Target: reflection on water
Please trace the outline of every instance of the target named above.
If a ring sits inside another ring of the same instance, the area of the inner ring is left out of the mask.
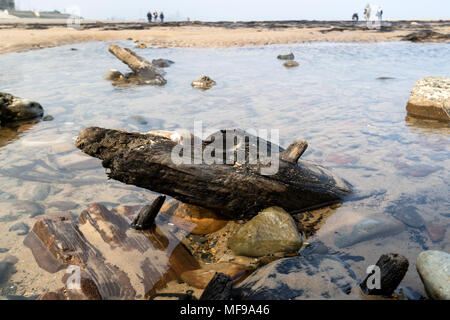
[[[212,50],[204,49],[138,49],[138,53],[149,59],[166,58],[176,62],[167,71],[167,86],[114,87],[102,77],[111,67],[126,72],[126,67],[108,53],[108,42],[77,45],[78,51],[63,47],[0,56],[0,90],[38,101],[55,120],[21,128],[1,128],[0,133],[0,216],[9,216],[0,223],[0,261],[10,254],[19,260],[14,266],[18,271],[2,284],[1,294],[37,293],[60,286],[60,278],[40,270],[22,242],[23,236],[7,231],[18,222],[32,226],[38,214],[55,215],[65,211],[77,217],[90,202],[99,202],[110,208],[123,204],[146,204],[156,197],[152,192],[108,180],[99,161],[85,156],[74,147],[74,140],[80,130],[88,125],[139,131],[185,129],[193,130],[194,120],[201,120],[206,128],[279,129],[282,147],[298,139],[307,139],[310,147],[302,157],[330,168],[353,184],[357,191],[369,195],[343,204],[308,241],[320,241],[341,256],[360,257],[349,261],[359,278],[364,278],[366,268],[385,252],[395,252],[405,255],[412,265],[403,283],[423,293],[415,268],[415,261],[419,252],[426,249],[450,250],[449,232],[439,238],[430,235],[429,223],[447,226],[450,222],[449,202],[450,128],[448,124],[406,117],[405,105],[414,82],[424,76],[450,76],[450,52],[446,44],[381,43],[375,44],[313,44]],[[355,225],[367,218],[401,221],[393,212],[409,206],[423,219],[424,223],[411,226],[405,224],[405,230],[394,235],[360,242],[345,248],[336,248],[335,237],[351,233]],[[217,82],[215,87],[205,92],[193,89],[189,83],[204,73]],[[286,50],[292,50],[301,66],[294,69],[285,69],[275,56]],[[380,82],[379,77],[393,78]],[[23,207],[36,209],[16,211]],[[131,41],[121,43],[132,47]]]

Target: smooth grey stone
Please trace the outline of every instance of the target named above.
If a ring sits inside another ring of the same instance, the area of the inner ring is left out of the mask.
[[[45,115],[47,116],[44,116],[42,120],[45,121],[50,121],[54,120],[54,117],[50,115]]]
[[[163,59],[159,58],[161,59],[154,59],[152,60],[152,64],[160,68],[164,68],[168,67],[174,63],[173,61],[167,59]]]
[[[308,257],[299,257],[287,258],[275,261],[257,270],[234,288],[233,297],[244,300],[280,300],[327,299],[335,299],[346,298],[357,284],[357,279],[355,273],[351,270],[349,265],[336,257],[328,255],[313,255]]]
[[[10,227],[8,231],[10,232],[17,231],[21,231],[16,234],[20,236],[26,235],[28,234],[30,229],[28,225],[26,223],[22,222],[18,223],[17,223]]]
[[[340,236],[335,239],[335,245],[340,248],[348,247],[361,242],[370,240],[379,237],[392,235],[400,232],[404,230],[404,226],[402,223],[395,221],[380,220],[370,219],[365,219],[355,225],[351,233],[346,235]]]
[[[426,293],[431,299],[438,300],[450,300],[450,254],[441,251],[429,250],[430,251],[425,251],[419,254],[417,261],[417,270],[425,288]]]

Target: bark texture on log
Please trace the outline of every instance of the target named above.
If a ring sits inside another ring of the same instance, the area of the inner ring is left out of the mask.
[[[385,254],[380,257],[376,264],[380,269],[380,288],[369,288],[368,281],[371,282],[371,278],[375,275],[368,275],[365,280],[361,282],[360,287],[365,294],[370,295],[377,295],[389,297],[393,293],[400,283],[404,277],[407,271],[409,266],[409,262],[404,256],[393,253]]]
[[[216,273],[212,279],[208,284],[204,290],[199,300],[231,300],[232,296],[232,286],[233,280],[229,275],[222,273]]]
[[[163,222],[153,231],[136,231],[130,227],[130,218],[109,210],[99,204],[91,204],[87,210],[83,211],[77,223],[67,219],[57,221],[49,219],[44,219],[36,222],[32,230],[24,240],[24,244],[30,248],[39,266],[45,270],[52,273],[75,266],[79,268],[87,280],[88,290],[83,291],[84,296],[91,297],[96,297],[94,285],[98,291],[98,295],[103,299],[135,299],[137,295],[145,296],[155,293],[155,290],[165,287],[166,283],[172,280],[178,279],[181,273],[199,268],[198,263],[180,242],[186,236],[188,232],[170,226]],[[77,296],[76,291],[72,296]]]
[[[120,131],[95,127],[90,127],[81,131],[77,140],[77,147],[87,154],[103,160],[103,166],[110,169],[108,176],[113,179],[174,197],[180,201],[210,209],[232,217],[240,216],[255,207],[280,206],[289,212],[311,207],[325,205],[339,201],[351,192],[351,185],[323,168],[301,159],[296,165],[285,160],[282,152],[278,171],[272,175],[261,175],[262,164],[207,164],[203,162],[198,164],[173,163],[171,155],[177,143],[163,136],[150,133],[145,134]],[[272,151],[281,147],[271,144]]]

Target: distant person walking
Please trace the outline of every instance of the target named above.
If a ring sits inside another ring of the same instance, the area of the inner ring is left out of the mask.
[[[367,22],[369,22],[371,14],[371,9],[370,4],[367,4],[364,10],[364,15]]]
[[[377,16],[379,21],[381,22],[382,20],[383,11],[380,5],[377,10],[376,16]]]
[[[156,22],[158,17],[158,13],[156,10],[153,14],[154,21]]]
[[[148,21],[149,23],[152,22],[152,14],[150,10],[147,14]]]
[[[164,20],[164,15],[162,11],[160,14],[160,20],[163,24]]]
[[[359,19],[358,13],[354,13],[352,16],[352,20],[355,24],[356,23],[360,20]]]

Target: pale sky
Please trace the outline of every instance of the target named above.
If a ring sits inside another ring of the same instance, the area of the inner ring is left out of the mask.
[[[16,0],[16,7],[25,10],[58,10],[62,12],[73,11],[74,7],[79,9],[83,17],[87,19],[112,19],[133,20],[144,19],[148,10],[156,11],[163,11],[167,20],[185,20],[187,16],[192,20],[215,21],[283,20],[337,20],[350,19],[354,12],[358,12],[361,20],[363,16],[363,9],[369,0],[233,0],[155,0],[151,1],[137,0]],[[377,6],[381,4],[384,14],[383,19],[450,19],[450,0],[375,0],[368,2]]]

